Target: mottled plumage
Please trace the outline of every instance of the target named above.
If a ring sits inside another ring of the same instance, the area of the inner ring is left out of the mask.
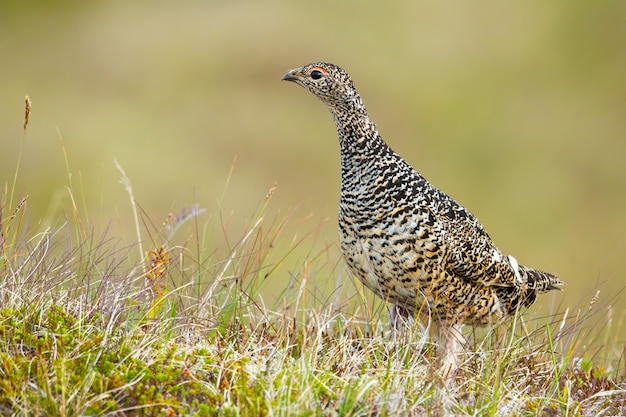
[[[311,92],[324,103],[334,118],[340,142],[342,174],[342,182],[339,212],[339,232],[342,252],[353,273],[372,291],[395,306],[392,316],[393,324],[398,325],[398,315],[405,317],[428,313],[440,326],[449,328],[464,324],[484,325],[515,313],[519,307],[532,305],[537,294],[557,288],[562,282],[553,275],[519,265],[513,257],[504,255],[494,244],[480,222],[465,208],[433,186],[384,142],[366,111],[365,107],[349,75],[342,69],[332,64],[317,62],[289,71],[282,79],[297,83]]]

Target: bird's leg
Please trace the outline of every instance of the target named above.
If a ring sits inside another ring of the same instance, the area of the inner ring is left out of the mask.
[[[401,334],[405,331],[404,330],[410,327],[410,321],[412,317],[412,313],[405,307],[394,304],[390,307],[389,315],[390,327]]]
[[[459,368],[461,363],[460,356],[464,351],[464,344],[467,342],[461,332],[462,324],[456,324],[449,327],[445,326],[441,326],[439,329],[439,341],[441,344],[441,352],[440,356],[442,365],[441,369],[443,378],[446,379],[450,377]]]

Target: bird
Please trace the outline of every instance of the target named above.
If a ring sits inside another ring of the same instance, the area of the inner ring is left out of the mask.
[[[497,248],[481,223],[470,211],[433,185],[392,149],[382,138],[349,74],[337,65],[325,62],[314,62],[287,72],[282,79],[303,87],[323,102],[333,117],[338,136],[341,160],[341,190],[338,218],[340,248],[349,269],[365,286],[385,301],[390,308],[389,320],[392,328],[399,330],[415,317],[428,317],[435,323],[441,342],[445,372],[448,376],[459,367],[465,341],[462,334],[462,325],[484,326],[497,323],[534,303],[538,294],[558,289],[564,283],[554,275],[521,265],[513,256],[504,254]]]

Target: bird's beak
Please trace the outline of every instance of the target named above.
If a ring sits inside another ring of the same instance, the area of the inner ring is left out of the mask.
[[[282,80],[288,81],[292,81],[292,82],[300,80],[298,79],[300,78],[296,75],[298,74],[297,70],[291,70],[282,77]]]

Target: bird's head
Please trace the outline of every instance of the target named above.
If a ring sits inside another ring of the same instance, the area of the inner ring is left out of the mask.
[[[322,101],[332,112],[346,110],[364,110],[364,107],[355,87],[353,82],[347,72],[334,64],[321,62],[315,62],[292,70],[288,72],[283,76],[282,80],[291,81],[307,89]]]

